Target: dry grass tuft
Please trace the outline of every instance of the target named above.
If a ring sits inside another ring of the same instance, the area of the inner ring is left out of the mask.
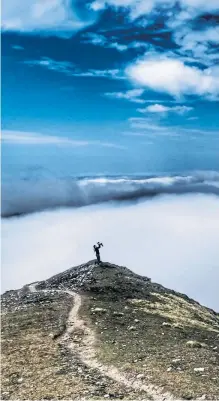
[[[154,297],[154,301],[150,301],[143,299],[136,299],[130,300],[131,303],[141,309],[148,313],[159,315],[163,317],[171,320],[176,327],[185,327],[187,326],[198,327],[219,333],[219,320],[217,316],[213,316],[208,309],[200,305],[195,303],[191,303],[180,297],[173,294],[168,294],[150,293]]]

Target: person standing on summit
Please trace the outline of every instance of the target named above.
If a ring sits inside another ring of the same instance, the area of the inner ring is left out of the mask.
[[[103,245],[102,243],[98,242],[96,243],[98,244],[93,246],[95,254],[96,254],[97,262],[99,265],[101,262],[100,256],[100,252],[99,250]]]

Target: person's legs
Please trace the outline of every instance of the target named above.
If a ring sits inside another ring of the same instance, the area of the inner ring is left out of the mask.
[[[100,264],[101,260],[100,259],[100,255],[101,254],[97,253],[97,263]]]

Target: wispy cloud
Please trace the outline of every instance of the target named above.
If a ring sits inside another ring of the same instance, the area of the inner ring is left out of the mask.
[[[194,107],[189,107],[184,105],[180,106],[175,106],[171,107],[156,103],[146,107],[147,108],[139,108],[138,111],[142,113],[156,113],[161,114],[174,113],[181,115],[182,115],[194,109],[192,108]]]
[[[126,51],[128,48],[128,46],[123,44],[121,44],[116,41],[110,40],[103,35],[95,33],[90,32],[83,35],[83,39],[82,42],[84,43],[93,44],[93,45],[102,47],[106,48],[110,48],[118,50],[120,52]]]
[[[161,137],[166,137],[174,139],[178,138],[181,136],[179,132],[175,132],[170,128],[171,129],[155,130],[153,128],[153,124],[151,129],[149,129],[149,125],[148,124],[148,128],[144,130],[140,131],[135,130],[127,132],[123,132],[122,134],[123,136],[140,138],[143,139],[148,138],[151,140],[147,142],[151,142],[154,144],[155,142],[150,141],[155,139]],[[138,127],[135,128],[138,129]]]
[[[196,120],[200,119],[196,116],[192,117],[188,117],[187,120],[194,121],[192,120]]]
[[[74,68],[74,64],[70,62],[66,61],[57,61],[50,58],[44,57],[38,60],[30,60],[24,61],[24,63],[30,66],[37,66],[53,71],[55,71],[63,73],[67,75],[72,75]]]
[[[143,94],[144,93],[144,89],[140,89],[140,88],[138,89],[132,89],[125,92],[113,92],[105,93],[105,96],[110,97],[108,98],[123,99],[128,100],[128,101],[141,104],[145,103],[145,100],[140,98]]]
[[[124,136],[137,137],[141,137],[146,138],[144,137],[148,136],[148,134],[144,132],[136,131],[127,131],[120,133]]]
[[[132,128],[151,131],[166,131],[167,128],[168,130],[168,127],[160,125],[148,118],[134,117],[132,117],[128,119],[131,128]]]
[[[72,73],[72,76],[85,77],[97,77],[101,78],[118,79],[125,79],[124,75],[123,75],[121,70],[117,69],[100,70],[90,69],[86,71],[76,71]]]
[[[122,52],[132,49],[137,49],[135,50],[143,49],[147,49],[151,47],[151,45],[145,42],[141,41],[133,41],[129,42],[126,44],[120,42],[114,37],[105,36],[101,34],[97,33],[90,32],[86,33],[82,36],[83,38],[82,43],[87,43],[106,48],[116,49],[117,51]]]
[[[121,149],[125,149],[124,147],[113,143],[96,140],[91,141],[85,140],[76,140],[69,138],[50,135],[46,135],[38,133],[32,132],[17,131],[9,130],[2,130],[2,142],[10,144],[19,145],[44,145],[67,146],[77,147],[92,146],[98,146],[112,148]]]
[[[152,104],[157,103],[180,103],[180,101],[173,100],[167,99],[163,100],[165,99],[145,99],[145,103],[154,103]]]
[[[30,66],[37,66],[53,71],[57,72],[62,73],[68,76],[87,77],[96,77],[114,79],[124,79],[124,76],[121,70],[117,69],[100,70],[94,69],[89,69],[85,71],[78,69],[73,63],[66,61],[57,61],[46,57],[44,57],[38,60],[28,60],[23,62]]]
[[[23,51],[24,49],[24,47],[19,45],[12,45],[12,47],[11,45],[12,49],[19,51]]]
[[[190,139],[205,138],[209,141],[209,136],[211,139],[215,138],[217,142],[217,146],[219,147],[218,136],[219,133],[218,130],[207,130],[196,128],[186,128],[179,125],[173,126],[166,124],[160,124],[162,123],[151,118],[133,117],[128,119],[129,124],[131,131],[123,132],[123,135],[130,136],[156,136],[184,137],[188,135]]]

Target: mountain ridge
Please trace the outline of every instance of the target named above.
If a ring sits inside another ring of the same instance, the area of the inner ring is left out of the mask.
[[[219,395],[218,382],[219,315],[214,311],[201,305],[187,296],[152,282],[150,278],[138,275],[125,267],[103,262],[98,266],[94,260],[71,268],[48,279],[26,285],[19,290],[9,291],[2,295],[3,377],[3,399],[43,399],[47,398],[64,399],[81,399],[88,396],[92,400],[102,397],[111,398],[140,399],[217,399]],[[37,386],[36,377],[43,383],[42,387]],[[41,356],[41,348],[46,352],[47,358]],[[46,380],[45,371],[50,379]],[[56,375],[61,370],[62,374]]]
[[[102,261],[100,265],[97,264],[95,259],[79,265],[72,267],[45,280],[43,280],[37,283],[37,288],[41,289],[49,287],[50,288],[59,288],[60,285],[64,285],[71,289],[71,288],[87,292],[102,293],[109,291],[107,296],[115,296],[117,294],[124,297],[143,296],[145,291],[145,296],[148,296],[148,292],[154,290],[162,292],[168,291],[173,294],[176,294],[189,302],[195,303],[201,305],[200,303],[187,295],[178,291],[170,289],[160,284],[151,281],[151,278],[136,273],[126,267],[107,262]],[[131,279],[125,286],[121,286],[123,279]],[[218,313],[211,308],[204,306],[213,313],[217,314]],[[132,280],[132,278],[136,283],[134,286]]]

